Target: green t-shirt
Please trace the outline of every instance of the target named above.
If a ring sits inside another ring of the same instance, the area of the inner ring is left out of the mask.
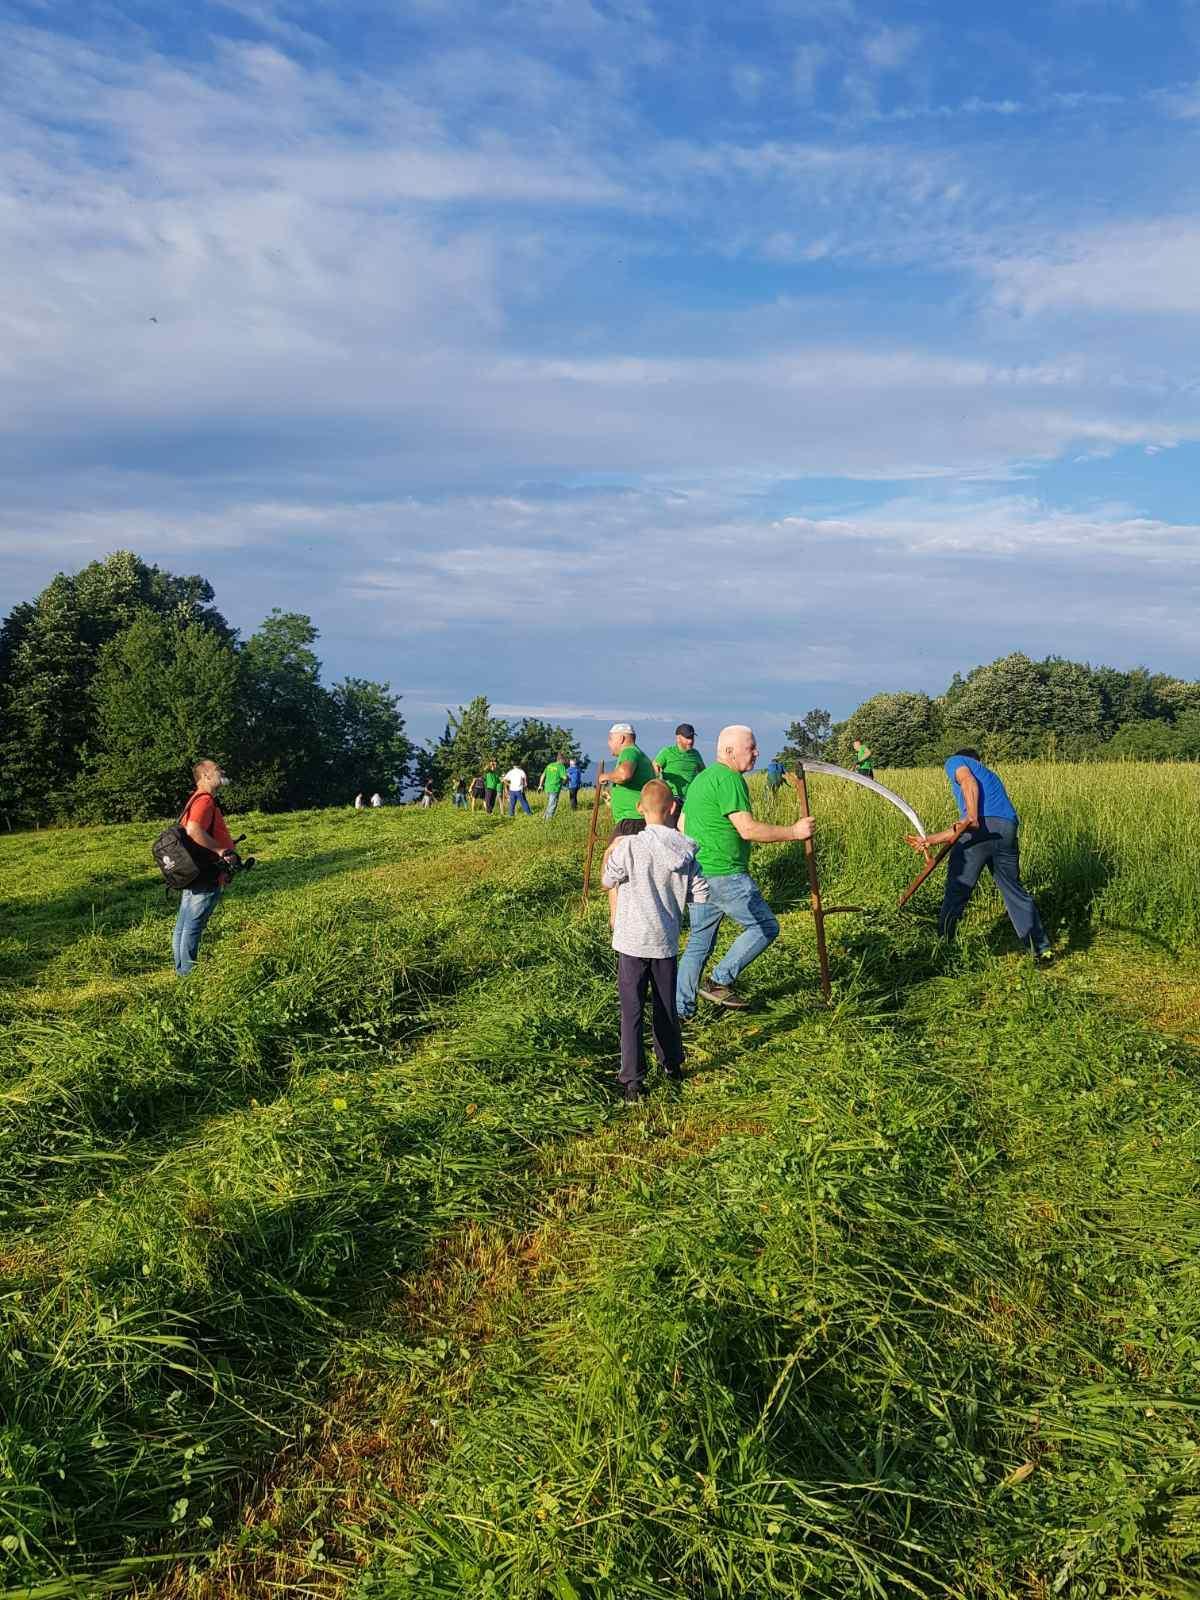
[[[638,817],[637,804],[640,793],[645,784],[653,780],[655,776],[652,765],[643,751],[634,743],[622,748],[614,762],[617,767],[628,761],[634,761],[634,770],[630,778],[622,783],[614,782],[611,786],[611,813],[614,823]]]
[[[566,780],[566,770],[563,765],[555,761],[550,763],[544,770],[544,788],[547,793],[555,793],[560,791]]]
[[[661,768],[663,779],[668,785],[677,799],[683,799],[691,782],[706,767],[703,759],[695,749],[681,750],[677,744],[673,743],[662,748],[654,758],[655,764]]]
[[[698,842],[697,858],[702,872],[708,877],[748,873],[750,841],[743,839],[729,820],[730,813],[752,811],[748,788],[743,776],[719,761],[705,769],[694,779],[688,789],[685,806],[685,833]]]
[[[500,778],[495,772],[489,771],[484,773],[484,780],[485,788],[489,790],[499,790],[500,786]]]

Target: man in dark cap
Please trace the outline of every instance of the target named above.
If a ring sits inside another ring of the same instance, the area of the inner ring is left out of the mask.
[[[682,808],[687,789],[693,779],[706,765],[695,747],[695,728],[689,723],[683,722],[675,729],[675,742],[662,748],[653,760],[655,774],[667,783],[674,797],[674,810],[672,822],[676,823]]]

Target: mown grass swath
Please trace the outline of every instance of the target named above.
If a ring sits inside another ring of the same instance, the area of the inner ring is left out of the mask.
[[[179,986],[164,969],[171,914],[145,868],[146,829],[117,829],[57,852],[46,835],[0,840],[6,883],[0,1064],[0,1505],[4,1575],[14,1592],[74,1577],[166,1596],[285,1591],[383,1596],[964,1595],[1180,1594],[1200,1562],[1200,1326],[1195,1047],[1138,1018],[1137,974],[1195,973],[1197,849],[1180,849],[1181,776],[1154,768],[1014,768],[1029,881],[1068,959],[1046,979],[1018,958],[996,899],[981,895],[956,951],[937,948],[926,917],[887,910],[914,867],[897,817],[850,787],[813,779],[823,883],[833,896],[877,909],[832,923],[835,1006],[820,1006],[800,851],[764,850],[758,867],[785,924],[782,940],[751,972],[760,1011],[698,1029],[685,1093],[630,1115],[612,1109],[615,1020],[604,914],[576,914],[583,816],[510,824],[442,812],[247,820],[265,865],[222,906],[194,978]],[[937,774],[891,774],[931,827],[949,811]],[[1132,965],[1127,1004],[1102,998],[1093,979],[1115,949]],[[366,1418],[375,1430],[369,1467],[337,1439]]]

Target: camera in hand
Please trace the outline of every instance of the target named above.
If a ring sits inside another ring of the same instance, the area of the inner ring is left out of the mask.
[[[235,850],[231,850],[222,856],[222,868],[232,876],[240,872],[252,869],[256,864],[256,857],[252,855],[243,858]],[[233,841],[234,845],[240,844],[246,837],[243,833]]]

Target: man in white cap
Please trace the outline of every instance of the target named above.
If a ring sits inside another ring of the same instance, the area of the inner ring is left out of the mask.
[[[716,1005],[743,1010],[749,1003],[732,987],[740,973],[776,939],[780,926],[748,870],[751,844],[811,839],[814,820],[803,816],[793,825],[772,825],[754,819],[745,774],[754,766],[758,752],[753,731],[745,725],[731,725],[718,734],[716,762],[695,776],[687,790],[680,830],[698,842],[697,861],[710,889],[707,903],[692,905],[689,914],[690,936],[678,965],[677,1012],[682,1021],[693,1015],[698,994]],[[726,915],[741,925],[743,930],[705,984],[700,982],[702,971],[713,951],[721,922]]]
[[[601,774],[597,783],[611,785],[611,808],[613,824],[617,826],[624,822],[644,823],[638,812],[638,801],[644,785],[655,778],[654,769],[649,759],[637,745],[635,730],[629,722],[618,722],[613,725],[608,734],[608,749],[617,764],[612,771]]]

